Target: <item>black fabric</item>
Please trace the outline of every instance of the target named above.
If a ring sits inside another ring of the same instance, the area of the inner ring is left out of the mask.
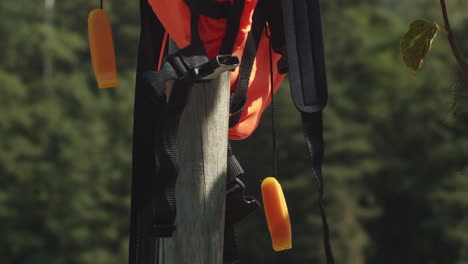
[[[245,186],[239,178],[245,173],[239,162],[236,158],[229,143],[228,144],[228,161],[227,172],[225,218],[224,250],[223,260],[225,264],[229,264],[240,263],[235,235],[235,230],[234,226],[245,218],[259,207],[260,207],[260,203],[256,199],[256,198],[245,193]]]
[[[190,45],[179,51],[174,55],[179,57],[184,64],[188,71],[193,71],[193,69],[197,68],[204,64],[208,62],[208,59],[203,45],[201,41],[194,40]],[[192,32],[192,36],[199,33]],[[189,77],[194,78],[197,76],[186,76]],[[193,37],[191,38],[200,39],[197,37]]]
[[[219,54],[232,54],[232,53],[238,33],[241,19],[245,4],[245,0],[235,0],[230,8],[230,12],[228,18],[227,24],[224,37],[222,43]]]
[[[159,102],[159,99],[163,97],[165,90],[165,83],[170,80],[174,80],[179,78],[180,73],[176,71],[172,65],[168,63],[164,63],[164,64],[160,72],[157,72],[153,70],[149,70],[142,73],[141,76],[145,84],[155,91],[155,96],[154,100]]]
[[[165,85],[167,81],[181,79],[191,79],[195,78],[197,74],[195,69],[204,65],[208,62],[208,59],[201,44],[197,45],[194,44],[187,47],[166,58],[159,72],[154,71],[154,69],[148,70],[142,73],[142,77],[145,83],[152,88],[155,92],[156,97],[155,100],[163,96],[166,89]]]
[[[312,171],[318,186],[318,203],[322,220],[323,232],[323,240],[327,264],[334,264],[334,260],[329,238],[329,229],[323,203],[323,198],[324,186],[322,172],[322,164],[324,152],[322,109],[326,106],[327,100],[327,89],[322,32],[319,1],[315,0],[281,0],[283,13],[284,31],[287,48],[289,75],[292,97],[296,107],[302,112],[302,120],[304,131],[304,135],[310,154]]]
[[[170,64],[178,74],[178,79],[175,81],[168,101],[164,100],[159,100],[158,109],[158,114],[162,117],[154,121],[157,123],[157,128],[154,134],[154,147],[156,151],[155,164],[155,174],[152,182],[151,199],[153,211],[152,226],[151,234],[157,238],[166,237],[171,237],[175,229],[176,207],[176,201],[175,190],[179,167],[178,155],[176,142],[178,129],[181,116],[186,105],[195,79],[195,69],[208,62],[204,49],[198,37],[198,30],[192,32],[195,41],[190,45],[172,55],[166,60],[165,65]],[[164,83],[159,83],[160,87],[152,87],[158,90],[164,89]],[[159,251],[156,242],[154,256]],[[192,15],[198,19],[196,12],[192,12]],[[158,72],[157,74],[167,75],[162,72]]]
[[[314,112],[322,110],[325,106],[327,102],[327,92],[322,33],[319,1],[315,0],[298,0],[294,1],[288,0],[282,0],[282,5],[285,35],[286,39],[292,96],[296,107],[302,112]]]
[[[230,218],[232,215],[232,209],[229,208],[229,201],[231,198],[231,194],[235,191],[237,177],[238,177],[245,173],[239,162],[233,153],[232,148],[230,142],[228,142],[227,165],[226,193],[225,219],[225,223],[223,253],[223,264],[231,264],[240,263],[237,242],[234,225]]]
[[[178,128],[180,119],[188,99],[195,77],[195,69],[208,62],[207,56],[199,37],[198,27],[199,13],[195,10],[191,10],[192,38],[192,44],[168,57],[165,62],[162,71],[150,74],[145,70],[143,76],[156,92],[157,96],[164,99],[157,101],[157,112],[158,118],[154,120],[156,127],[154,133],[153,146],[155,150],[154,167],[154,173],[151,184],[151,203],[153,210],[151,235],[158,238],[163,237],[170,237],[175,229],[176,207],[175,192],[175,188],[179,165],[176,141]],[[165,100],[165,82],[171,79],[177,79],[174,84],[168,101]],[[156,247],[155,252],[159,251]],[[153,11],[150,7],[148,10]]]
[[[281,3],[281,0],[270,0],[268,5],[266,7],[266,18],[270,32],[270,43],[274,52],[281,55],[281,56],[277,63],[277,67],[278,73],[283,74],[288,73],[288,63],[284,25]]]
[[[153,234],[158,237],[170,237],[175,229],[174,225],[176,214],[175,187],[178,174],[179,164],[176,141],[179,122],[191,91],[192,82],[183,80],[177,80],[174,84],[168,103],[160,105],[160,113],[164,117],[158,125],[159,133],[154,133],[157,137],[155,146],[156,152],[157,169],[153,184],[152,197],[152,202],[154,210],[154,217]]]
[[[153,223],[152,216],[153,216],[152,207],[148,205],[138,207],[138,214],[136,218],[136,222],[132,222],[131,230],[135,230],[136,239],[133,243],[129,245],[131,250],[129,257],[129,264],[158,264],[159,244],[159,238],[153,235],[152,227]]]
[[[155,255],[154,249],[157,239],[150,235],[152,230],[151,184],[155,171],[155,163],[156,155],[154,147],[157,120],[161,118],[158,110],[158,106],[152,99],[154,92],[144,81],[142,77],[143,72],[156,68],[156,64],[159,58],[159,52],[162,44],[160,40],[164,34],[164,29],[153,13],[151,8],[146,0],[140,0],[141,30],[139,45],[135,94],[133,141],[132,188],[131,201],[130,229],[129,242],[129,264],[137,264],[154,263]]]
[[[225,225],[224,238],[223,259],[223,264],[235,264],[240,263],[240,260],[238,251],[237,240],[235,230],[233,225]]]
[[[233,127],[238,123],[247,100],[246,96],[253,65],[257,52],[257,51],[265,25],[264,1],[260,1],[254,11],[251,31],[249,33],[246,42],[241,62],[242,62],[239,71],[236,88],[234,92],[231,96],[230,109],[229,127]]]
[[[187,5],[191,10],[195,10],[200,14],[211,17],[212,18],[219,19],[224,18],[228,18],[231,11],[231,3],[229,2],[220,2],[212,0],[184,0]]]
[[[159,237],[169,237],[175,229],[174,222],[176,214],[175,199],[175,184],[178,171],[178,161],[175,141],[179,120],[191,88],[191,83],[187,83],[191,76],[190,69],[206,62],[208,58],[203,58],[204,50],[193,51],[203,46],[195,45],[181,51],[168,64],[172,70],[167,73],[159,73],[159,77],[154,71],[159,56],[165,29],[158,20],[146,0],[140,0],[141,30],[138,57],[135,95],[133,149],[132,188],[129,252],[129,264],[150,264],[158,263]],[[176,81],[168,103],[165,94],[160,92],[165,89],[163,78],[172,79],[185,77],[185,79]]]
[[[276,53],[280,53],[285,49],[286,44],[283,21],[281,4],[281,0],[269,0],[267,5],[265,6],[266,20],[268,21],[268,25],[270,30],[270,39],[273,49]]]
[[[324,155],[323,125],[322,111],[311,113],[302,113],[302,121],[305,140],[310,154],[312,170],[318,186],[318,202],[320,210],[323,229],[323,240],[327,262],[327,264],[334,264],[334,260],[329,238],[329,229],[323,203],[323,197],[324,187],[322,171],[322,163]]]
[[[233,152],[230,143],[228,143],[228,153],[227,157],[228,161],[227,178],[227,185],[231,184],[236,182],[236,179],[245,173],[245,172]]]

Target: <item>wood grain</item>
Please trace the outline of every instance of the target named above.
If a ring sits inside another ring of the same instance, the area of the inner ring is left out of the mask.
[[[178,147],[180,158],[180,169],[176,187],[177,207],[176,230],[172,238],[161,239],[160,263],[165,264],[222,264],[224,225],[225,189],[227,163],[227,146],[230,74],[224,72],[217,79],[207,82],[195,84],[188,103],[182,117],[178,135]]]

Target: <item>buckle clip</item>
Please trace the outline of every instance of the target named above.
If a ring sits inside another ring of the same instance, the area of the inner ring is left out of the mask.
[[[226,223],[231,224],[235,224],[239,222],[250,214],[258,208],[260,207],[260,204],[256,198],[252,196],[244,194],[245,187],[244,183],[240,179],[236,178],[236,182],[231,184],[227,186],[226,201]]]
[[[204,64],[199,67],[194,69],[196,78],[198,80],[208,80],[216,78],[220,74],[226,71],[232,71],[240,65],[240,61],[238,57],[233,55],[218,55]]]
[[[146,71],[142,73],[143,80],[155,91],[157,97],[162,97],[166,88],[165,83],[170,80],[187,79],[196,81],[197,80],[210,80],[215,78],[224,71],[232,71],[241,64],[238,57],[233,55],[219,55],[214,58],[203,63],[197,67],[191,68],[185,64],[181,54],[182,50],[176,53],[168,57],[163,64],[159,72],[152,70]]]

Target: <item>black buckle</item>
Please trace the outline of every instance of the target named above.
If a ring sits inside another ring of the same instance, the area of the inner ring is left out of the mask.
[[[142,73],[142,78],[146,85],[150,87],[155,93],[155,101],[158,102],[163,100],[159,98],[163,97],[166,87],[165,85],[166,81],[167,81],[171,79],[169,75],[165,73],[168,69],[165,67],[163,67],[160,72],[157,72],[152,70],[146,71]]]
[[[167,57],[163,64],[162,68],[170,66],[171,70],[173,71],[172,74],[174,78],[172,79],[183,79],[190,78],[194,76],[194,73],[193,68],[186,64],[183,57],[184,57],[182,53],[185,50],[180,50],[175,53]]]
[[[163,96],[166,88],[165,83],[170,80],[188,79],[191,80],[210,80],[215,78],[223,72],[233,70],[240,65],[240,61],[238,57],[233,55],[219,55],[195,68],[191,68],[185,64],[181,52],[185,50],[180,50],[166,59],[163,64],[159,72],[152,70],[143,72],[142,76],[145,82],[156,92],[156,96],[159,97]]]
[[[238,57],[233,55],[219,55],[214,58],[210,60],[206,63],[195,69],[195,75],[197,80],[208,80],[216,78],[220,74],[226,71],[232,71],[240,65],[240,61]]]
[[[184,62],[182,57],[181,50],[180,50],[174,54],[169,56],[165,59],[159,72],[152,70],[147,71],[143,72],[142,76],[144,81],[155,91],[157,97],[162,97],[166,89],[165,82],[172,80],[191,78],[195,75],[195,71],[187,66]]]
[[[248,195],[244,195],[245,186],[240,179],[236,178],[236,182],[231,184],[227,186],[226,201],[226,224],[235,224],[239,222],[258,208],[260,207],[260,204],[255,197]]]

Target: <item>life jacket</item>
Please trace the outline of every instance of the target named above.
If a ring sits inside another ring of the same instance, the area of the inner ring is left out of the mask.
[[[129,264],[150,264],[157,258],[153,246],[144,245],[159,242],[145,237],[148,233],[157,238],[171,236],[175,228],[175,184],[178,171],[178,161],[175,140],[178,124],[192,84],[199,80],[213,79],[223,71],[231,71],[231,93],[229,127],[229,139],[239,140],[248,137],[257,127],[263,112],[270,102],[289,68],[293,101],[302,115],[305,139],[311,155],[312,171],[319,186],[319,206],[323,221],[325,252],[328,264],[334,263],[328,236],[328,227],[322,202],[323,186],[321,165],[323,156],[322,111],[326,104],[327,98],[320,15],[318,1],[310,0],[140,0],[141,22],[142,29],[140,37],[135,98],[132,200]],[[229,145],[228,154],[228,170],[226,204],[226,220],[224,263],[239,263],[233,233],[233,226],[260,205],[258,201],[244,192],[244,184],[238,179],[244,172]],[[275,228],[269,224],[275,251],[290,248],[290,233],[275,235]],[[265,200],[271,194],[278,193],[279,185],[275,180],[265,180],[262,186]],[[180,50],[175,53],[167,55],[166,44],[167,34],[173,39]],[[165,85],[168,80],[175,80],[169,100]],[[271,215],[276,209],[265,203],[266,214]],[[282,229],[290,229],[289,220]],[[287,213],[285,206],[280,206],[280,210]],[[148,176],[149,171],[154,171],[154,176]],[[146,248],[152,248],[153,252],[146,252]]]
[[[258,0],[244,0],[240,1],[228,0],[218,0],[216,1],[186,1],[193,2],[192,8],[200,8],[199,29],[199,34],[209,60],[219,54],[231,54],[245,61],[243,57],[249,33],[251,32],[253,14]],[[241,67],[237,67],[231,74],[231,92],[234,93],[240,84],[248,87],[246,96],[247,101],[239,107],[243,107],[237,124],[231,124],[229,131],[229,139],[240,140],[250,136],[258,125],[263,112],[271,100],[270,77],[270,71],[269,67],[258,68],[257,65],[269,65],[269,40],[266,33],[267,30],[262,23],[258,36],[257,51],[252,61],[249,78],[240,82],[248,81],[248,84],[239,83],[239,74]],[[185,0],[147,0],[166,31],[181,50],[191,44],[191,23],[190,19],[191,11]],[[272,56],[273,64],[273,79],[275,93],[286,74],[279,74],[276,65],[282,55],[273,52]],[[226,33],[235,35],[233,46],[222,50],[222,45],[230,45],[223,42]],[[227,32],[230,21],[239,25],[233,30],[237,32]],[[235,2],[236,6],[230,6]],[[233,111],[240,111],[239,108]],[[228,18],[233,16],[236,18]]]

